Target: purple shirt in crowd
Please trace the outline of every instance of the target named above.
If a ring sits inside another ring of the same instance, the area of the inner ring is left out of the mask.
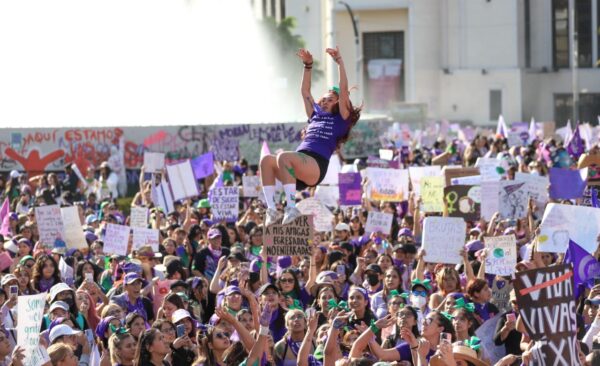
[[[315,102],[313,105],[314,111],[309,121],[309,125],[306,131],[306,135],[296,151],[307,150],[318,154],[324,158],[329,160],[336,148],[338,139],[342,137],[347,132],[349,125],[348,121],[345,121],[340,114],[333,114],[323,111]]]

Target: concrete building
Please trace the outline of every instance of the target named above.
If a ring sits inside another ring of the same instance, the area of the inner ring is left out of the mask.
[[[580,120],[594,122],[600,113],[600,81],[599,54],[600,32],[600,0],[344,0],[252,0],[262,15],[291,16],[297,18],[298,30],[317,59],[326,60],[324,48],[338,44],[342,50],[351,85],[360,85],[360,98],[365,100],[368,111],[387,112],[417,107],[428,118],[468,121],[481,125],[494,124],[499,114],[503,114],[507,121],[529,121],[532,116],[539,121],[556,121],[558,126],[564,125],[572,114],[572,75],[569,60],[573,50],[569,37],[568,1],[575,1],[576,14],[575,23],[578,39],[578,89],[581,93],[579,107]],[[335,68],[331,61],[326,63],[327,83],[331,85],[335,79]],[[346,3],[358,20],[358,48]]]

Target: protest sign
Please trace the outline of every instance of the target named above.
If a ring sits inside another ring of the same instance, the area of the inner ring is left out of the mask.
[[[514,273],[517,260],[517,254],[516,239],[514,235],[502,235],[504,236],[485,237],[484,240],[487,251],[486,261],[485,265],[486,273],[499,275],[502,276],[508,276]]]
[[[507,142],[510,147],[517,146],[522,146],[526,145],[529,140],[529,122],[513,122],[510,129],[507,134]]]
[[[497,315],[489,319],[482,324],[476,329],[475,334],[480,340],[481,347],[482,353],[485,357],[485,358],[490,360],[492,365],[506,355],[506,350],[504,345],[497,346],[494,341],[494,338],[497,324],[501,317],[501,315]]]
[[[510,293],[513,288],[512,284],[507,280],[503,279],[500,277],[495,277],[490,288],[492,292],[492,297],[490,303],[494,304],[499,310],[500,314],[506,311],[512,310],[512,306],[510,300]]]
[[[555,199],[576,199],[583,196],[583,192],[586,186],[587,168],[580,170],[575,170],[556,168],[550,168],[549,172],[550,190],[550,198]]]
[[[67,207],[61,207],[61,215],[63,224],[64,236],[64,240],[68,248],[78,248],[76,249],[89,248],[83,232],[81,219],[80,218],[78,208],[74,206]]]
[[[372,168],[367,168],[368,185],[369,189],[368,192],[371,200],[381,201],[398,202],[405,201],[408,197],[408,185],[408,170]]]
[[[445,179],[445,185],[447,186],[451,185],[451,179],[456,178],[470,176],[480,175],[479,168],[474,167],[470,167],[464,168],[460,166],[444,166],[442,170],[442,174]]]
[[[429,176],[421,178],[420,184],[421,188],[421,197],[422,203],[420,208],[422,212],[443,212],[444,208],[444,178],[441,176]]]
[[[223,161],[234,162],[239,160],[239,142],[237,139],[233,139],[215,138],[212,145],[210,150],[214,153],[214,159],[221,162]]]
[[[300,201],[297,205],[298,210],[304,215],[312,215],[313,219],[314,229],[318,232],[328,232],[332,231],[334,215],[324,204],[317,199],[313,197]]]
[[[408,167],[409,174],[412,190],[415,194],[420,195],[422,185],[421,182],[424,177],[441,177],[441,168],[438,166],[426,166],[422,167]]]
[[[369,211],[367,221],[365,227],[365,232],[370,233],[375,233],[379,232],[385,235],[390,235],[391,231],[392,224],[393,218],[393,214],[383,212]]]
[[[146,228],[148,225],[148,208],[146,207],[132,207],[131,209],[130,220],[130,225],[133,229],[133,227]]]
[[[578,365],[577,327],[576,304],[573,294],[573,274],[569,265],[563,264],[519,272],[514,275],[513,281],[520,315],[528,335],[535,343],[531,350],[533,359],[528,365],[546,365],[549,360],[555,365]]]
[[[170,288],[171,284],[177,280],[158,280],[153,287],[153,306],[155,314],[157,314],[163,303],[164,298],[170,293]]]
[[[185,161],[177,164],[167,166],[167,171],[173,196],[173,200],[179,200],[199,195],[195,177],[189,160]]]
[[[393,150],[389,149],[379,149],[379,155],[380,159],[386,160],[389,161],[393,160],[394,152]]]
[[[527,186],[528,196],[534,200],[542,210],[544,204],[548,201],[549,195],[548,193],[549,179],[547,176],[541,176],[520,172],[515,173],[515,181],[520,182],[527,182]]]
[[[451,185],[480,185],[484,181],[483,180],[481,175],[477,175],[475,176],[471,176],[452,178],[451,181]]]
[[[337,207],[339,200],[339,190],[337,186],[328,186],[318,185],[315,191],[315,197],[322,202],[325,206],[330,207]]]
[[[169,213],[174,211],[173,197],[168,183],[163,179],[159,185],[152,185],[152,189],[151,193],[153,202],[166,213]]]
[[[526,216],[528,207],[528,191],[526,182],[504,181],[500,181],[499,192],[499,210],[501,218],[506,219],[519,219]]]
[[[107,254],[115,254],[124,255],[124,256],[128,254],[128,245],[129,241],[130,227],[122,225],[108,223],[106,229],[104,240],[104,247],[103,251]]]
[[[600,207],[599,189],[595,186],[589,186],[588,184],[584,190],[581,205],[589,207]]]
[[[42,244],[45,248],[54,248],[57,240],[63,242],[64,240],[64,229],[60,207],[57,205],[49,205],[45,206],[35,207],[35,213],[36,221],[39,233],[39,237]]]
[[[207,153],[199,156],[195,158],[190,161],[194,175],[195,179],[202,179],[211,175],[214,173],[214,160],[212,151]]]
[[[67,285],[72,286],[74,283],[74,269],[66,263],[62,255],[59,260],[58,266],[62,281],[66,283]]]
[[[143,162],[144,166],[144,171],[147,173],[152,173],[159,172],[163,170],[165,165],[165,154],[163,153],[148,152],[144,152]]]
[[[496,181],[490,181],[486,182],[482,182],[481,187],[481,215],[485,220],[489,221],[495,212],[499,212],[500,203],[499,198],[500,182]]]
[[[447,209],[448,216],[453,217],[460,217],[467,221],[474,221],[480,219],[481,207],[481,190],[480,186],[460,185],[453,185],[444,188],[444,199]]]
[[[499,181],[505,173],[504,169],[501,166],[501,160],[494,158],[478,158],[476,162],[475,166],[479,168],[480,174],[482,178],[482,181]]]
[[[426,217],[424,221],[423,234],[423,247],[426,251],[425,261],[431,263],[438,263],[457,264],[462,263],[462,258],[459,253],[464,246],[466,233],[466,223],[462,218],[450,217],[435,217]]]
[[[386,169],[390,168],[394,169],[398,169],[399,167],[399,162],[397,161],[390,161],[382,159],[378,157],[372,156],[368,156],[367,159],[367,167],[370,167]]]
[[[337,153],[334,153],[330,158],[326,174],[322,181],[321,180],[320,185],[338,185],[338,174],[340,173],[342,165],[341,161]]]
[[[159,252],[159,232],[157,229],[137,227],[132,227],[133,235],[133,248],[134,250],[146,245],[151,246],[154,252]]]
[[[362,192],[361,179],[360,173],[340,173],[338,178],[339,184],[338,188],[339,190],[339,198],[340,205],[346,206],[350,206],[361,205]]]
[[[47,293],[25,296],[19,296],[17,300],[17,312],[18,316],[17,329],[17,346],[23,347],[25,358],[22,365],[31,366],[37,366],[41,364],[34,351],[38,348],[40,340],[40,329],[42,325]]]
[[[312,216],[302,215],[290,224],[285,225],[275,224],[264,228],[263,241],[267,251],[267,256],[311,256],[311,244],[314,237],[313,222]]]
[[[546,207],[540,226],[540,233],[538,236],[538,250],[542,252],[564,253],[567,250],[569,239],[581,246],[589,253],[593,254],[596,250],[598,246],[597,238],[600,233],[600,210],[590,207],[550,203]]]
[[[244,197],[258,197],[261,189],[261,184],[259,176],[242,176],[242,192]]]
[[[228,222],[233,222],[237,221],[239,210],[239,188],[234,186],[229,187],[216,187],[211,190],[209,196],[213,218],[214,221],[219,221],[224,220]]]

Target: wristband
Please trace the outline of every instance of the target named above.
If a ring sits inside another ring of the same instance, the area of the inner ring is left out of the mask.
[[[270,332],[270,328],[261,325],[259,329],[259,335],[264,336],[268,336]]]
[[[375,334],[379,332],[381,330],[373,323],[371,323],[369,327],[371,331]]]

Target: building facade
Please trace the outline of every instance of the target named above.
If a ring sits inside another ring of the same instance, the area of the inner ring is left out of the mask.
[[[572,115],[572,81],[571,58],[573,50],[569,30],[569,1],[574,1],[578,52],[577,89],[580,93],[579,110],[580,121],[594,122],[600,113],[600,66],[599,62],[600,30],[600,0],[296,0],[252,0],[259,14],[282,17],[291,16],[297,18],[297,30],[317,59],[323,60],[327,77],[325,83],[332,85],[336,79],[335,65],[327,59],[323,49],[337,44],[342,50],[351,85],[358,85],[360,91],[354,97],[365,101],[368,112],[387,112],[421,105],[427,118],[467,121],[480,125],[494,124],[500,113],[509,121],[528,121],[533,117],[539,121],[554,121],[561,127]],[[349,9],[353,13],[359,33],[356,38]]]

